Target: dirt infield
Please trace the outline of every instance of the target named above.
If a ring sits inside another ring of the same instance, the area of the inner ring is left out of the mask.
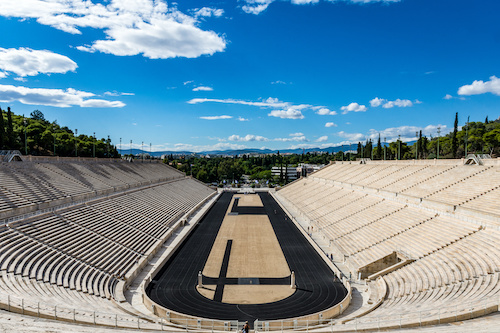
[[[234,195],[230,193],[224,193],[177,251],[153,279],[146,291],[153,301],[171,310],[199,317],[227,320],[268,320],[288,318],[314,313],[331,307],[341,301],[347,292],[341,283],[336,281],[333,273],[309,243],[267,192],[256,195]],[[290,289],[290,271],[295,271],[297,289]],[[199,271],[203,272],[203,287],[198,292],[197,283]],[[260,198],[262,206],[257,205]]]

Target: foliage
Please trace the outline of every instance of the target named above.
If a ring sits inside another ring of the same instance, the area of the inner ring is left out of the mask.
[[[111,144],[111,140],[103,138],[99,139],[82,134],[75,138],[74,132],[67,127],[58,125],[56,121],[52,122],[47,121],[42,112],[38,110],[33,111],[30,118],[13,114],[8,107],[8,113],[2,112],[2,118],[0,121],[0,130],[4,122],[4,129],[3,135],[3,149],[15,149],[19,150],[24,154],[92,157],[95,143],[95,157],[118,157],[119,155],[115,146]],[[3,118],[7,115],[7,119]]]

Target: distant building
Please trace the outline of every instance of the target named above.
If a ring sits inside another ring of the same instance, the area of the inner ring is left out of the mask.
[[[287,176],[288,181],[292,181],[297,179],[299,178],[299,174],[297,171],[297,167],[286,167],[284,166],[280,168],[279,166],[275,166],[271,168],[272,176],[280,177],[281,171],[282,169],[283,177]]]
[[[304,177],[310,174],[319,170],[325,166],[324,164],[317,165],[315,164],[307,164],[301,163],[297,168],[297,172],[300,176],[304,176]]]

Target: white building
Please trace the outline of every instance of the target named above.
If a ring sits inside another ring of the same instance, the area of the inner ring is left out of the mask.
[[[271,168],[272,174],[272,176],[280,177],[281,171],[283,175],[284,179],[286,174],[288,181],[292,181],[298,179],[299,175],[297,171],[297,167],[288,167],[282,166],[282,171],[280,170],[280,166],[275,166]]]

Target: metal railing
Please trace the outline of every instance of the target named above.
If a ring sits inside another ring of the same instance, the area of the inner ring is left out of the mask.
[[[131,329],[163,331],[174,328],[186,330],[197,330],[201,329],[213,331],[240,331],[245,322],[231,321],[225,321],[195,318],[189,318],[175,319],[167,317],[155,319],[124,314],[102,312],[66,307],[57,305],[53,305],[5,294],[0,294],[0,309],[15,313],[32,316],[32,317],[49,319],[72,323],[88,325],[111,327]]]
[[[359,331],[385,329],[393,329],[420,326],[435,325],[471,319],[490,314],[499,310],[499,296],[494,296],[481,301],[469,302],[463,302],[455,305],[431,307],[426,308],[422,303],[423,310],[397,313],[380,316],[369,315],[359,318],[347,319],[343,318],[335,319],[294,320],[254,321],[254,332],[265,331],[274,331],[319,329],[324,332],[347,331]],[[191,317],[175,318],[169,313],[156,320],[145,317],[80,309],[48,304],[5,294],[0,294],[0,309],[25,315],[41,318],[51,319],[80,324],[144,330],[165,330],[173,327],[188,330],[228,331],[239,332],[245,323],[236,321],[225,321]]]
[[[356,332],[361,331],[369,331],[393,329],[443,324],[471,319],[490,314],[499,310],[500,297],[494,296],[481,301],[469,302],[464,302],[448,306],[426,307],[425,303],[422,304],[422,311],[397,312],[395,308],[394,314],[377,316],[371,314],[360,318],[346,319],[341,318],[329,320],[294,320],[292,324],[287,320],[279,321],[255,321],[254,328],[256,332],[263,331],[308,330],[313,329],[318,329],[323,332],[350,331]]]

